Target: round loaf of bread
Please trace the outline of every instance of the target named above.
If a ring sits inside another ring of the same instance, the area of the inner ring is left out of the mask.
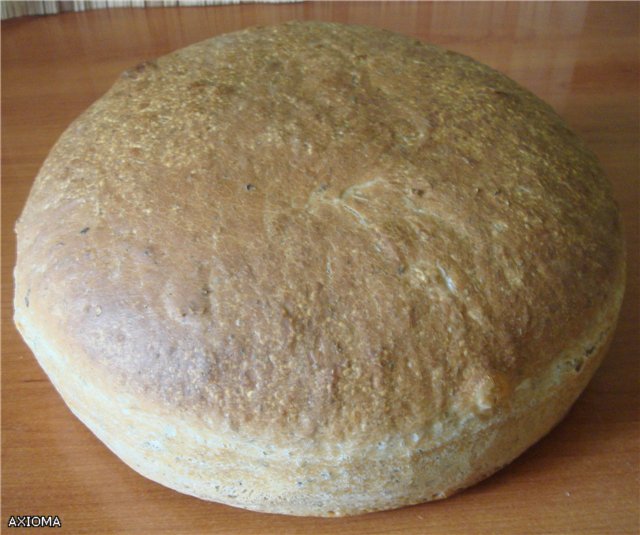
[[[596,159],[550,107],[503,75],[464,56],[379,29],[323,23],[291,23],[218,36],[129,70],[61,136],[41,169],[17,226],[16,325],[70,409],[121,459],[141,474],[180,492],[249,509],[299,515],[351,515],[442,498],[495,472],[548,432],[567,411],[599,365],[615,325],[624,287],[624,249],[616,203]]]

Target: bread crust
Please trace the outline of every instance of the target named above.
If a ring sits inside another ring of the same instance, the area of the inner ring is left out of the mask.
[[[68,128],[43,164],[19,222],[15,309],[17,326],[71,409],[123,460],[150,478],[187,493],[252,509],[307,515],[351,514],[400,506],[445,496],[507,463],[551,428],[571,405],[597,367],[616,320],[624,287],[624,248],[616,203],[595,157],[548,106],[506,77],[468,58],[392,33],[365,27],[320,23],[291,23],[219,36],[127,71],[108,92]]]

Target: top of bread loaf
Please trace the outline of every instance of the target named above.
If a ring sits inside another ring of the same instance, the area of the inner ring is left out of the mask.
[[[245,436],[283,443],[299,440],[371,442],[391,433],[412,436],[441,422],[497,412],[519,382],[534,375],[583,334],[622,276],[623,250],[616,205],[595,158],[547,105],[503,75],[464,56],[382,30],[325,23],[291,23],[219,36],[131,69],[65,132],[43,165],[17,229],[20,238],[17,306],[43,339],[60,350],[79,373],[91,373],[149,400]]]

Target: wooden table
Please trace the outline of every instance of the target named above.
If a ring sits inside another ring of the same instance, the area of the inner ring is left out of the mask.
[[[121,9],[12,20],[2,24],[2,224],[2,525],[6,528],[9,515],[58,514],[66,533],[214,533],[227,534],[310,533],[314,534],[417,533],[473,534],[486,533],[639,533],[639,390],[638,357],[639,263],[638,200],[639,158],[638,61],[640,4],[557,3],[521,4],[317,3],[133,10]],[[294,18],[360,23],[388,28],[463,52],[501,70],[551,103],[589,143],[611,178],[623,214],[629,249],[629,282],[619,327],[607,360],[565,421],[512,465],[468,491],[445,501],[346,519],[299,518],[253,513],[184,496],[144,479],[125,466],[70,414],[12,325],[12,273],[15,251],[13,227],[33,179],[48,151],[67,124],[108,88],[120,71],[139,62],[222,32]]]

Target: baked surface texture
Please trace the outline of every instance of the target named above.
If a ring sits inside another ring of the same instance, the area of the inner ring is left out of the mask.
[[[71,410],[123,460],[144,475],[181,492],[250,509],[302,515],[349,515],[441,498],[496,471],[545,434],[564,415],[597,368],[613,332],[624,289],[624,247],[615,201],[596,159],[550,107],[506,77],[466,57],[383,30],[324,23],[289,23],[218,36],[129,70],[62,135],[42,167],[19,222],[15,304],[16,325]]]

